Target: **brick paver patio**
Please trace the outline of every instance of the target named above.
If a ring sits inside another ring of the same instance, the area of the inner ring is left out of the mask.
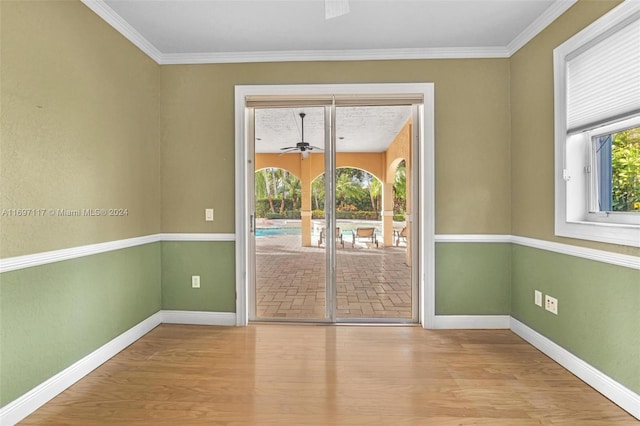
[[[262,319],[322,319],[325,315],[325,249],[316,247],[302,247],[299,234],[256,237],[256,315]],[[338,318],[397,318],[410,320],[412,315],[411,300],[411,268],[405,264],[405,247],[382,247],[378,248],[361,243],[352,248],[350,242],[345,241],[345,247],[338,246],[336,260],[337,307],[336,314]]]

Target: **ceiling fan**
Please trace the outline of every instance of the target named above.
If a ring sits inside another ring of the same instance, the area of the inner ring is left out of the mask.
[[[325,0],[325,19],[330,19],[341,16],[346,14],[350,12],[349,5],[349,0]]]
[[[322,151],[322,148],[310,145],[309,143],[304,141],[304,117],[307,115],[302,111],[299,115],[301,119],[301,141],[296,143],[296,145],[287,147],[281,148],[281,155],[292,152],[299,151],[302,155],[303,158],[307,158],[310,151],[317,150]]]

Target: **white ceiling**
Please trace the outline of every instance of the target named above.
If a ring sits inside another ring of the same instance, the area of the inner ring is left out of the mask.
[[[444,57],[508,57],[571,6],[577,0],[350,0],[350,13],[326,20],[323,0],[84,0],[83,2],[159,63],[246,62],[296,60],[323,60],[421,58]]]
[[[336,109],[336,152],[384,152],[411,116],[411,106],[398,106],[386,107],[378,106],[376,107],[340,107]],[[304,124],[304,141],[314,146],[324,149],[324,110],[321,106],[313,108],[283,108],[255,109],[255,127],[256,137],[255,150],[259,153],[281,153],[281,148],[293,146],[302,139],[300,111],[305,113]]]
[[[331,19],[325,19],[325,0],[81,0],[90,8],[159,64],[327,60],[452,58],[509,57],[578,0],[349,0],[350,12]],[[408,107],[370,108],[340,108],[337,115],[338,138],[336,150],[344,152],[383,152],[408,119],[411,111]],[[257,110],[256,118],[256,152],[279,152],[281,147],[294,145],[301,139],[299,109]],[[305,141],[317,146],[323,146],[323,109],[306,108]]]

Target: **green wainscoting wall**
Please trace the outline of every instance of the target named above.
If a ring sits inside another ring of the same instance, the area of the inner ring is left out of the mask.
[[[510,315],[510,275],[511,249],[509,243],[477,243],[437,242],[436,247],[435,260],[436,304],[436,315]]]
[[[235,242],[205,242],[162,242],[162,309],[171,310],[206,311],[215,312],[235,312]],[[191,279],[192,275],[199,275],[201,279],[201,286],[198,290],[191,287]]]
[[[160,271],[160,243],[153,243],[4,273],[0,274],[0,407],[5,405],[35,387],[160,310],[161,302]]]
[[[635,392],[640,394],[640,271],[638,270],[517,245],[512,246],[512,258],[511,315],[617,381]],[[533,303],[535,288],[558,299],[558,315],[551,314]]]

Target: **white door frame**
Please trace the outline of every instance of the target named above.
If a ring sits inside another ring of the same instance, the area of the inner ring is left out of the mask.
[[[420,234],[418,239],[420,276],[418,277],[420,310],[419,321],[424,328],[433,328],[435,317],[435,155],[434,144],[435,140],[434,83],[383,83],[379,84],[329,84],[307,85],[235,85],[235,205],[236,319],[236,326],[247,326],[249,309],[248,302],[250,248],[248,242],[251,214],[248,209],[247,196],[254,189],[249,187],[247,177],[247,167],[250,160],[246,137],[248,124],[245,100],[247,96],[258,95],[324,95],[341,94],[348,95],[383,94],[423,94],[424,102],[420,110],[422,116],[418,123],[421,127],[418,133],[421,137],[419,168],[419,224]]]

